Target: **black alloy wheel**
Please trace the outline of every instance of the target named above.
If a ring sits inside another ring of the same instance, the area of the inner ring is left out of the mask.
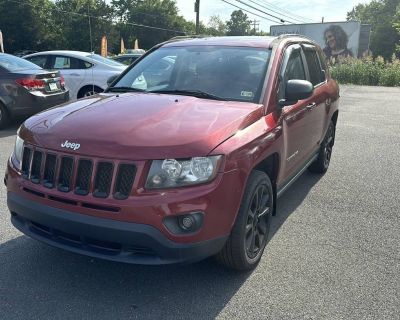
[[[335,139],[335,124],[331,121],[329,125],[328,129],[325,135],[324,139],[321,144],[320,147],[317,158],[309,167],[309,171],[320,174],[324,174],[327,170],[329,166],[333,150],[334,143]]]
[[[216,255],[216,259],[221,263],[230,268],[241,271],[254,269],[259,262],[266,246],[268,239],[273,207],[274,196],[271,182],[267,174],[261,171],[253,170],[249,177],[237,217],[229,237],[222,250]]]

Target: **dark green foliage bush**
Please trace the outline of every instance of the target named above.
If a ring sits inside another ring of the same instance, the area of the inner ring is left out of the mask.
[[[330,66],[332,77],[342,84],[370,85],[373,86],[400,86],[400,60],[393,57],[391,61],[386,62],[381,56],[374,59],[367,57],[362,59],[348,58],[341,59]]]

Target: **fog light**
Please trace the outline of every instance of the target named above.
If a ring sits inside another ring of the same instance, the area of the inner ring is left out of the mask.
[[[202,227],[203,223],[204,213],[199,211],[200,212],[193,212],[175,216],[169,216],[164,218],[163,222],[165,226],[171,233],[180,235],[187,234],[191,234],[198,231]]]
[[[196,222],[195,218],[191,215],[187,215],[179,218],[179,224],[181,228],[188,231],[194,228]]]

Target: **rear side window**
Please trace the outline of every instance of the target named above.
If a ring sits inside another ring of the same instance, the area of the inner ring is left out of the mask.
[[[315,86],[325,81],[324,73],[321,68],[321,67],[316,51],[313,49],[308,49],[304,51],[304,52],[308,67],[309,71],[310,79],[311,83]]]
[[[90,68],[91,66],[92,65],[88,62],[76,58],[64,56],[55,56],[54,59],[52,68],[57,69],[83,69]]]

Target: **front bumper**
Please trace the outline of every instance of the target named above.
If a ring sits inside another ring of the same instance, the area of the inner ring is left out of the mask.
[[[177,243],[170,240],[157,229],[149,225],[113,220],[78,214],[58,208],[48,206],[28,199],[12,192],[7,193],[7,203],[11,213],[11,220],[14,226],[22,232],[33,238],[53,246],[77,253],[99,258],[116,261],[140,264],[151,264],[156,265],[161,264],[184,263],[199,261],[220,251],[227,240],[227,236],[194,243]]]

